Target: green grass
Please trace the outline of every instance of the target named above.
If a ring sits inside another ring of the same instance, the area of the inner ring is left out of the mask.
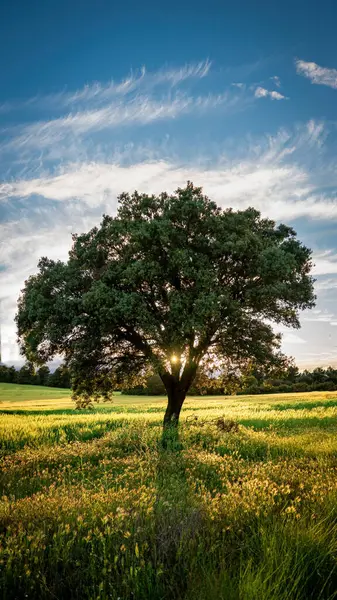
[[[11,600],[22,598],[67,599],[207,600],[303,600],[331,600],[337,597],[337,394],[332,392],[284,395],[188,398],[184,404],[179,435],[169,431],[163,443],[161,426],[166,399],[116,395],[112,403],[97,405],[94,410],[76,411],[67,390],[0,384],[0,598]],[[220,416],[236,420],[240,425],[237,433],[224,433],[209,421]],[[194,426],[187,418],[192,415],[199,417]]]

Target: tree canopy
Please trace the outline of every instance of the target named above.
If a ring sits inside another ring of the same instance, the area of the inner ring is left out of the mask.
[[[205,361],[219,371],[252,361],[257,365],[276,364],[280,357],[280,336],[273,333],[272,322],[299,328],[299,311],[314,306],[313,280],[310,274],[312,252],[298,240],[292,228],[262,217],[253,207],[242,211],[220,208],[189,181],[185,188],[178,188],[174,194],[146,195],[137,192],[120,194],[116,217],[104,215],[100,226],[80,235],[73,235],[73,243],[67,263],[41,258],[38,265],[39,272],[27,280],[18,302],[17,326],[22,353],[35,364],[43,364],[60,353],[71,371],[74,396],[80,404],[106,396],[123,384],[132,385],[152,372],[160,374],[169,399],[164,423],[177,422],[183,402],[201,364]]]

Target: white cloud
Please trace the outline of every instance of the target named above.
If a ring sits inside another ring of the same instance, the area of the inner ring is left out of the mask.
[[[16,331],[14,320],[17,308],[16,303],[25,280],[36,270],[37,262],[41,256],[48,256],[52,258],[66,258],[66,251],[70,245],[70,236],[65,227],[49,228],[44,231],[38,228],[38,233],[34,233],[32,224],[28,224],[28,228],[18,226],[17,232],[15,226],[7,228],[7,233],[14,237],[4,237],[4,232],[1,228],[1,236],[5,241],[4,248],[1,248],[1,262],[6,266],[6,270],[0,273],[1,299],[1,322],[2,344],[2,360],[6,363],[17,362],[20,358],[16,338]]]
[[[332,88],[337,90],[337,70],[332,68],[328,68],[322,67],[317,64],[313,62],[308,62],[301,60],[297,59],[295,62],[296,68],[297,73],[307,78],[314,84],[320,85],[324,85]]]
[[[19,197],[23,198],[38,195],[50,200],[68,201],[74,198],[83,200],[89,206],[96,206],[114,198],[121,192],[137,189],[147,192],[159,192],[164,189],[172,191],[187,181],[203,182],[204,190],[223,206],[230,205],[236,208],[243,208],[253,204],[265,213],[277,219],[281,219],[286,211],[288,219],[303,216],[309,216],[317,218],[337,217],[337,207],[329,204],[317,202],[314,198],[305,198],[311,190],[308,175],[297,167],[265,163],[261,155],[259,164],[251,159],[238,164],[220,165],[216,168],[209,169],[191,166],[183,166],[165,161],[148,162],[136,164],[127,167],[106,163],[92,163],[69,166],[62,174],[19,181],[0,186],[0,198]]]
[[[295,345],[302,345],[307,343],[307,341],[297,334],[296,334],[292,332],[287,332],[283,334],[283,336],[282,340],[284,345],[286,344]]]
[[[331,324],[336,318],[336,315],[326,310],[319,310],[315,312],[313,311],[306,311],[302,316],[302,322],[312,322],[327,323]]]
[[[268,97],[269,93],[267,89],[264,88],[259,86],[260,87],[257,87],[255,91],[255,95],[257,98]]]
[[[65,160],[82,155],[88,145],[93,144],[99,146],[98,134],[111,131],[112,129],[147,125],[166,120],[173,120],[190,114],[194,116],[208,113],[220,107],[225,112],[230,112],[254,101],[253,95],[248,92],[244,95],[230,88],[220,93],[195,94],[183,84],[193,79],[200,80],[208,75],[211,63],[207,60],[193,64],[187,64],[180,68],[167,68],[151,73],[144,68],[121,81],[104,84],[97,82],[71,92],[64,90],[59,93],[42,97],[38,96],[16,104],[12,102],[12,108],[18,107],[46,109],[52,107],[57,116],[51,119],[40,119],[2,130],[3,141],[0,145],[0,151],[3,155],[15,153],[17,162],[32,161],[32,152],[39,152],[44,161]],[[9,109],[7,105],[2,107],[5,112]],[[96,136],[94,143],[91,136]]]
[[[288,99],[288,98],[279,92],[275,91],[270,91],[263,87],[259,86],[255,89],[255,94],[254,94],[256,98],[262,98],[269,97],[273,100],[281,100]]]
[[[321,253],[317,253],[314,257],[314,261],[313,274],[318,275],[337,274],[337,255],[333,250],[328,250]]]
[[[337,203],[332,199],[323,197],[317,192],[310,173],[294,161],[294,157],[303,150],[315,146],[319,148],[323,130],[320,124],[310,123],[293,137],[282,130],[279,134],[249,148],[244,156],[238,156],[236,160],[221,160],[210,168],[197,163],[183,164],[179,161],[154,159],[150,161],[130,160],[131,164],[124,166],[119,162],[95,161],[69,164],[51,175],[42,175],[38,177],[23,179],[0,185],[0,199],[4,201],[13,198],[28,198],[38,195],[47,199],[64,203],[75,198],[83,202],[90,208],[110,204],[110,209],[114,208],[117,195],[123,191],[131,191],[138,189],[148,192],[172,191],[189,180],[202,183],[206,192],[222,205],[243,208],[253,205],[269,216],[277,220],[283,220],[286,214],[287,220],[303,217],[314,219],[330,219],[337,220]],[[323,267],[322,257],[318,257],[317,269]]]
[[[0,225],[0,264],[6,268],[0,274],[1,323],[2,343],[2,360],[9,365],[21,361],[16,340],[16,331],[14,320],[17,309],[17,300],[27,278],[33,273],[37,271],[38,260],[43,256],[47,256],[51,259],[66,260],[72,242],[71,237],[71,232],[82,232],[88,230],[100,221],[100,214],[90,218],[83,216],[83,209],[72,204],[61,214],[49,214],[47,209],[38,225],[34,219],[22,219]]]
[[[268,91],[263,88],[247,87],[244,83],[240,82],[227,86],[222,92],[205,94],[193,93],[190,84],[193,79],[200,80],[208,75],[211,63],[207,60],[194,64],[188,64],[180,68],[172,69],[166,68],[153,73],[148,73],[145,68],[121,81],[104,84],[97,82],[71,92],[64,90],[59,93],[42,97],[38,96],[25,101],[21,106],[40,109],[38,120],[11,127],[2,132],[3,138],[0,151],[3,155],[16,153],[16,161],[32,163],[32,152],[39,153],[44,162],[58,160],[70,160],[81,155],[90,144],[98,147],[105,133],[121,128],[142,126],[179,118],[189,115],[194,116],[207,115],[215,110],[221,110],[221,114],[231,114],[249,106],[257,99],[266,95],[275,101],[286,98],[277,91]],[[53,109],[55,117],[41,120],[41,114],[46,108]]]
[[[277,76],[272,76],[270,79],[274,82],[277,87],[281,87],[281,81],[279,77]]]
[[[172,95],[158,100],[142,95],[134,97],[124,102],[113,102],[101,108],[76,112],[53,120],[36,122],[22,127],[16,136],[2,147],[3,150],[13,149],[19,151],[26,148],[30,149],[35,148],[41,149],[51,147],[68,139],[72,140],[85,135],[115,128],[133,125],[145,125],[156,121],[173,119],[191,113],[195,114],[209,111],[221,106],[232,108],[239,99],[226,93],[215,95],[199,96],[195,97],[180,93]]]
[[[277,100],[288,99],[287,97],[280,93],[276,91],[271,91],[269,95],[270,95],[271,98]]]
[[[241,82],[237,82],[239,83],[232,83],[231,85],[234,87],[236,87],[243,90],[246,88],[246,84]]]
[[[313,369],[317,367],[321,367],[326,368],[329,366],[336,367],[337,363],[337,351],[332,349],[325,352],[321,352],[303,353],[300,358],[296,361],[300,369]]]
[[[201,79],[208,75],[211,65],[209,59],[198,63],[187,64],[180,68],[162,69],[156,72],[148,72],[144,66],[138,73],[132,73],[123,81],[116,83],[113,80],[106,84],[102,84],[99,82],[84,86],[82,89],[72,93],[63,94],[62,101],[65,105],[72,105],[77,102],[87,102],[93,100],[106,100],[117,95],[125,95],[140,88],[150,89],[160,85],[167,84],[173,87],[178,85],[189,79]]]
[[[188,63],[181,67],[173,68],[166,67],[154,72],[150,72],[146,70],[145,66],[135,72],[131,71],[129,76],[120,81],[111,80],[105,83],[97,82],[88,83],[80,89],[76,90],[72,90],[65,89],[57,93],[42,96],[38,95],[23,101],[18,101],[6,102],[0,106],[0,112],[7,112],[22,108],[47,107],[69,107],[94,105],[98,106],[102,104],[107,103],[114,99],[128,95],[140,91],[144,94],[160,86],[166,85],[169,89],[192,79],[202,79],[208,75],[211,67],[211,63],[208,59],[197,63]]]
[[[277,333],[281,333],[282,335],[282,341],[283,345],[287,346],[288,345],[302,345],[307,343],[307,341],[303,337],[298,334],[296,330],[290,330],[286,327],[281,325],[274,325],[273,328]]]
[[[337,288],[337,277],[336,279],[330,278],[326,279],[320,279],[315,282],[315,289],[320,293]]]

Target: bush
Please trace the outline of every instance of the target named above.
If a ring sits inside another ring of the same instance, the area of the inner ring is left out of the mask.
[[[291,386],[293,392],[307,392],[311,391],[311,387],[308,383],[302,382],[297,382],[299,383],[295,383]]]
[[[327,381],[325,382],[319,383],[314,386],[315,390],[320,391],[333,391],[337,390],[337,385],[332,381]]]

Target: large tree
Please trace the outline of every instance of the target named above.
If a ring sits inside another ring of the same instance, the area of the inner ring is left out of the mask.
[[[299,242],[293,229],[264,218],[253,208],[241,211],[220,208],[202,193],[202,189],[189,183],[171,195],[163,193],[158,196],[137,193],[120,195],[116,217],[104,216],[101,225],[82,235],[75,235],[67,263],[42,258],[39,262],[39,273],[28,278],[18,302],[17,326],[22,353],[35,364],[42,364],[61,353],[72,374],[74,397],[82,404],[102,396],[108,398],[112,391],[123,384],[133,385],[138,377],[146,377],[151,371],[159,374],[167,391],[168,401],[164,424],[177,423],[184,400],[202,362],[211,363],[221,371],[222,362],[233,366],[252,361],[257,365],[278,362],[280,337],[273,332],[272,322],[299,328],[299,310],[314,306],[313,281],[310,275],[311,251]]]

